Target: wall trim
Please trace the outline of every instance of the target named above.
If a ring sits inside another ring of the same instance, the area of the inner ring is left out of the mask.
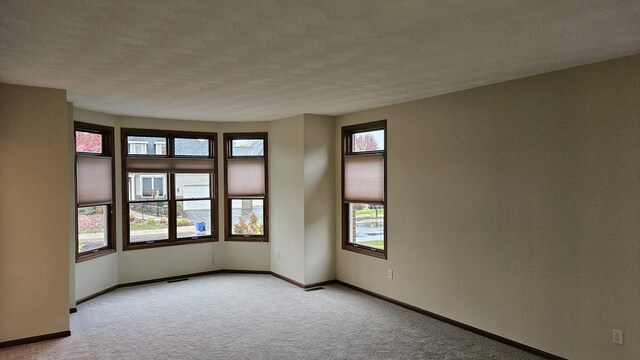
[[[336,280],[330,280],[313,283],[305,284],[299,282],[282,275],[274,272],[269,272],[271,275],[275,277],[290,283],[301,288],[306,289],[314,287],[332,284],[336,282]]]
[[[118,288],[120,286],[116,285],[115,285],[108,288],[95,293],[87,296],[80,299],[76,300],[76,306],[82,304],[82,303],[100,296],[110,292]]]
[[[383,300],[402,307],[427,316],[485,337],[538,356],[551,360],[568,360],[566,359],[515,341],[469,325],[429,311],[400,301],[356,286],[339,280],[335,280],[335,283]]]
[[[116,288],[128,287],[133,286],[149,284],[168,281],[173,280],[184,278],[194,277],[201,276],[216,274],[220,272],[220,270],[213,270],[211,271],[202,272],[187,274],[180,275],[158,278],[124,283],[116,285]]]
[[[306,289],[321,286],[333,284],[337,283],[336,282],[336,280],[326,280],[328,281],[324,281],[313,283],[305,284],[303,288]]]
[[[65,331],[47,334],[7,341],[0,342],[0,348],[3,348],[15,346],[27,344],[49,340],[63,337],[67,337],[71,335],[71,333],[68,329],[67,331]]]
[[[277,278],[292,284],[298,287],[303,288],[304,288],[304,284],[284,276],[280,274],[274,272],[270,272],[271,275]]]

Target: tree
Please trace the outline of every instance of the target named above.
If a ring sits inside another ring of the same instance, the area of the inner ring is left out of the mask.
[[[102,135],[97,133],[93,133],[80,131],[76,131],[76,151],[82,152],[97,153],[102,153]]]
[[[240,216],[238,223],[234,224],[233,226],[235,234],[247,234],[258,235],[263,233],[263,226],[258,224],[258,218],[255,213],[251,213],[249,217],[249,223],[246,223],[244,219]]]
[[[353,151],[374,151],[379,148],[377,143],[375,139],[369,134],[365,134],[363,135],[354,135],[353,140],[354,141],[353,146]]]

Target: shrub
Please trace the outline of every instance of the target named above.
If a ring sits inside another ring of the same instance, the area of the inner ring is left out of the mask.
[[[192,225],[192,222],[187,218],[179,218],[177,221],[177,225],[180,226],[188,226]]]
[[[366,204],[356,203],[354,204],[353,205],[354,210],[362,210],[366,208],[367,206]]]

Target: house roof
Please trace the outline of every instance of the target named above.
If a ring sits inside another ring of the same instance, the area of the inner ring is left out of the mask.
[[[260,156],[264,154],[264,141],[255,141],[250,143],[250,146],[235,146],[232,151],[235,156]]]
[[[199,141],[196,139],[188,139],[186,142],[180,139],[176,139],[174,143],[175,149],[176,154],[208,154],[208,141]],[[166,138],[153,137],[133,136],[129,136],[127,141],[146,142],[147,144],[147,151],[150,153],[155,153],[155,144],[166,144]]]
[[[40,1],[2,0],[0,6],[0,82],[67,89],[68,100],[78,107],[114,114],[160,118],[220,121],[269,120],[305,113],[336,115],[417,99],[633,54],[640,52],[640,8],[637,0],[601,1],[597,0],[535,1],[526,0],[440,1],[410,0],[310,0],[112,1]]]

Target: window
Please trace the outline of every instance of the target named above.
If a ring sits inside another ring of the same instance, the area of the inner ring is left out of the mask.
[[[154,142],[155,150],[155,154],[158,155],[166,155],[166,143],[160,142],[156,142],[155,144]]]
[[[139,187],[141,189],[140,196],[144,198],[150,198],[162,197],[165,195],[166,183],[166,175],[153,175],[149,174],[143,175],[140,174],[139,176],[141,183]]]
[[[268,241],[268,210],[267,133],[237,133],[235,134],[225,134],[225,217],[226,225],[225,236],[227,241],[259,241],[264,242]]]
[[[386,210],[386,120],[344,127],[342,129],[343,144],[342,149],[342,248],[348,250],[381,258],[387,259]]]
[[[147,150],[148,144],[147,142],[133,141],[129,141],[128,146],[129,146],[128,151],[129,154],[147,154]]]
[[[113,128],[78,122],[74,122],[76,177],[76,262],[82,261],[115,252],[115,223],[113,219],[114,209],[115,180],[114,175],[114,157]]]
[[[217,241],[217,222],[213,212],[217,209],[217,193],[214,188],[217,181],[217,167],[215,154],[216,134],[134,129],[122,129],[123,153],[123,179],[124,219],[124,250],[204,242]]]

